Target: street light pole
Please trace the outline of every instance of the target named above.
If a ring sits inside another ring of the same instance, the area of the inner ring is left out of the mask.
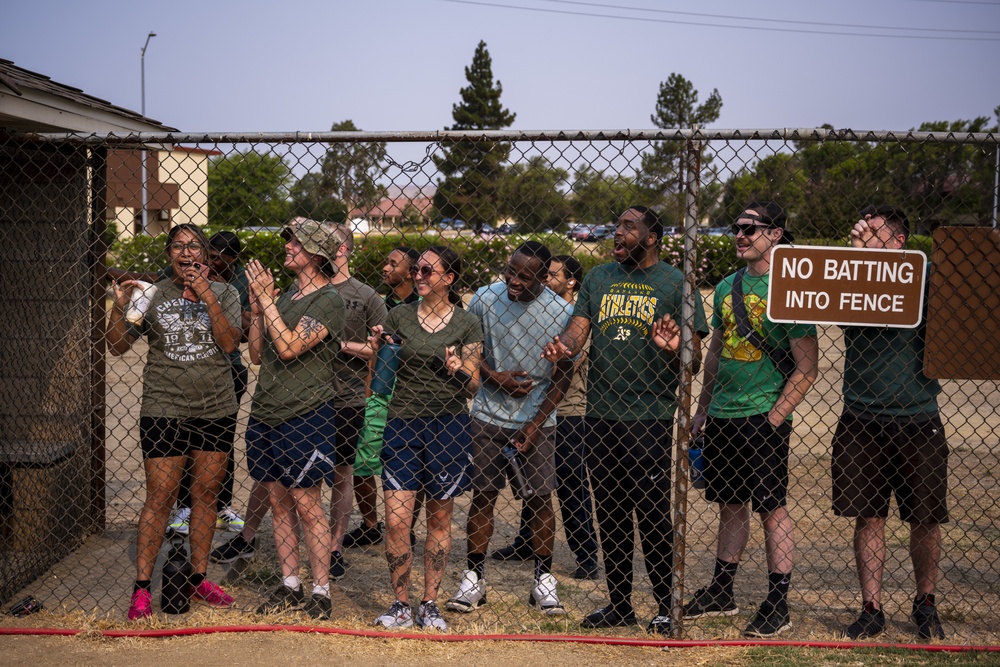
[[[142,217],[142,233],[148,233],[148,205],[146,153],[145,147],[141,151],[141,195]],[[145,76],[144,59],[147,48],[151,39],[156,36],[155,32],[150,31],[141,50],[141,113],[144,118],[146,113],[145,104]]]

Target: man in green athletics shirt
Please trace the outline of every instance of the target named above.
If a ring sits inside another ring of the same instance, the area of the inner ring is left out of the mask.
[[[632,595],[635,516],[658,613],[647,626],[650,632],[669,634],[673,561],[670,501],[673,418],[677,404],[683,274],[657,257],[664,228],[655,211],[636,205],[620,216],[614,238],[614,262],[594,268],[584,279],[570,322],[565,331],[545,347],[545,358],[553,362],[577,355],[590,337],[585,443],[611,604],[588,615],[580,625],[589,628],[609,628],[636,624]],[[694,315],[695,363],[701,358],[700,340],[708,332],[703,306],[698,299]]]

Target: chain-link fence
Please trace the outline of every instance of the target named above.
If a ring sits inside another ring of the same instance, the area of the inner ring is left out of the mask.
[[[763,130],[722,132],[410,133],[102,137],[7,137],[0,141],[0,274],[3,278],[0,599],[32,593],[51,610],[84,610],[117,619],[160,612],[161,571],[174,569],[165,535],[184,536],[198,583],[194,599],[249,615],[301,606],[319,618],[328,570],[332,623],[419,624],[459,632],[636,628],[667,633],[669,615],[687,638],[830,638],[860,620],[864,636],[878,633],[880,604],[890,640],[937,634],[935,611],[949,641],[996,645],[1000,631],[997,345],[1000,241],[996,235],[996,135]],[[898,205],[908,218],[877,208],[856,240],[923,251],[933,263],[928,351],[941,383],[923,376],[923,330],[771,323],[764,316],[768,287],[759,272],[783,225],[799,245],[846,246],[865,206]],[[729,276],[749,265],[742,287],[751,327],[799,363],[789,380],[739,325]],[[157,284],[149,311],[128,323],[130,279]],[[701,450],[705,490],[688,485],[688,447]],[[375,324],[403,339],[379,338],[368,340]],[[950,227],[967,234],[949,251]],[[750,201],[780,203],[788,223],[776,211]],[[441,618],[421,602],[436,598]],[[398,370],[384,374],[395,351]]]

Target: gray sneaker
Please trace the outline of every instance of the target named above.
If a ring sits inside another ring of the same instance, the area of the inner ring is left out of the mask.
[[[409,605],[398,600],[396,600],[387,611],[375,619],[374,625],[390,629],[402,629],[412,627],[413,623],[412,611]]]
[[[424,629],[443,631],[447,631],[447,626],[435,601],[429,601],[419,604],[416,621],[418,626]]]

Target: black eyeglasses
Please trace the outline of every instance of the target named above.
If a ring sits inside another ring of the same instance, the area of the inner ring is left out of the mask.
[[[204,248],[202,243],[196,241],[185,244],[180,242],[171,242],[168,247],[171,252],[180,253],[186,249],[191,251],[194,253],[200,253]]]
[[[429,278],[434,272],[435,274],[435,269],[430,265],[423,265],[421,266],[413,266],[410,271],[413,276],[419,275],[425,279]]]
[[[766,225],[762,225],[753,223],[741,223],[737,222],[732,224],[731,230],[734,236],[741,233],[747,238],[752,238],[756,235],[758,231],[770,228]]]

